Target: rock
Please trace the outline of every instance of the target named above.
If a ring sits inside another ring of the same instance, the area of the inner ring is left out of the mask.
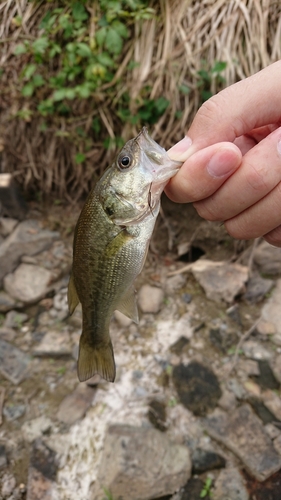
[[[227,411],[232,411],[237,405],[237,400],[233,392],[228,391],[227,389],[223,389],[223,392],[221,397],[218,402],[218,405],[223,409]]]
[[[7,460],[6,449],[4,445],[0,445],[0,470],[6,468],[7,464]]]
[[[225,329],[223,324],[220,328],[211,328],[209,332],[209,337],[212,344],[223,353],[227,353],[230,348],[237,345],[239,338],[236,332],[236,331]]]
[[[163,305],[164,293],[162,289],[147,284],[142,286],[138,293],[138,302],[139,306],[143,313],[158,313],[162,305]]]
[[[277,437],[281,435],[280,432],[280,430],[274,425],[270,423],[269,423],[264,426],[264,427],[267,433],[271,439],[275,439]]]
[[[14,273],[7,274],[4,279],[4,290],[16,299],[26,304],[30,304],[38,301],[46,295],[52,278],[52,273],[42,267],[26,264],[20,264]]]
[[[269,389],[262,393],[262,398],[265,405],[271,413],[275,416],[277,420],[281,422],[281,401],[280,396],[271,390],[270,391]]]
[[[0,217],[0,235],[4,237],[7,237],[14,229],[18,223],[18,220],[12,218],[6,217]]]
[[[0,313],[7,312],[9,311],[15,307],[17,303],[14,298],[10,296],[10,295],[3,291],[0,291]]]
[[[0,339],[0,372],[9,380],[13,383],[17,385],[26,377],[29,365],[31,360],[29,356],[19,349],[8,342],[4,340]]]
[[[180,364],[175,367],[173,371],[172,378],[181,403],[196,415],[203,416],[210,410],[214,409],[222,395],[219,383],[216,376],[211,369],[195,361],[193,361],[186,365]]]
[[[257,360],[268,360],[272,358],[273,354],[272,352],[267,349],[260,343],[254,340],[248,340],[243,343],[242,349],[246,357],[251,358]]]
[[[280,354],[275,357],[275,358],[271,360],[270,365],[273,371],[275,377],[281,384],[281,354]]]
[[[2,280],[5,275],[14,271],[22,255],[34,255],[42,251],[50,245],[54,239],[58,239],[60,233],[43,229],[37,220],[26,220],[19,224],[10,236],[7,237],[0,247],[0,285],[1,287]]]
[[[239,306],[237,303],[227,308],[226,313],[233,321],[241,327],[242,327],[242,323]]]
[[[260,373],[253,377],[254,379],[257,383],[263,389],[270,389],[277,390],[281,387],[279,382],[274,375],[274,374],[268,361],[266,360],[258,360],[259,372]]]
[[[244,384],[244,387],[247,392],[254,396],[259,397],[261,394],[261,390],[260,386],[251,380],[247,380]]]
[[[261,241],[263,242],[255,249],[253,258],[255,263],[259,266],[261,273],[275,275],[280,273],[281,265],[281,253],[280,248],[275,247],[271,245],[265,241]]]
[[[13,328],[17,329],[21,328],[22,324],[26,321],[28,320],[28,315],[24,313],[21,313],[15,310],[11,310],[6,314],[4,323],[4,327],[9,328]]]
[[[96,392],[93,388],[81,383],[77,387],[73,392],[65,397],[60,404],[57,414],[57,419],[66,424],[71,425],[75,423],[79,419],[83,418],[86,412],[91,405]]]
[[[186,282],[186,277],[183,275],[185,274],[177,274],[177,275],[167,278],[165,285],[165,291],[168,295],[172,295],[178,290],[184,286]]]
[[[151,423],[154,427],[162,432],[166,431],[167,429],[166,418],[166,407],[164,403],[156,399],[154,399],[150,401],[149,405],[148,418]]]
[[[17,404],[9,403],[11,404],[6,404],[3,409],[3,414],[5,417],[7,421],[13,421],[23,416],[26,410],[26,406],[23,404]]]
[[[280,305],[281,301],[281,279],[276,280],[276,286],[272,293],[271,297],[267,301],[263,307],[261,312],[261,316],[263,320],[271,322],[275,327],[276,333],[281,334],[281,309]],[[281,250],[278,249],[280,256],[281,258]],[[280,264],[281,267],[281,261]]]
[[[175,354],[180,355],[184,352],[186,352],[189,347],[190,343],[190,341],[187,337],[183,336],[181,336],[174,344],[170,346],[170,351]]]
[[[251,277],[247,283],[246,292],[244,296],[244,298],[248,301],[252,303],[255,303],[262,300],[266,294],[270,291],[274,284],[274,281],[270,279],[265,279],[258,275]]]
[[[215,483],[215,487],[213,491],[212,500],[249,500],[249,495],[246,488],[245,482],[242,476],[237,468],[233,467],[221,471],[218,476]]]
[[[260,377],[259,361],[257,361],[249,359],[239,359],[239,361],[237,365],[237,371],[238,371],[249,376],[253,376]]]
[[[281,457],[281,434],[279,434],[279,436],[274,439],[274,447]]]
[[[12,342],[14,339],[16,335],[16,331],[11,328],[4,327],[0,327],[0,339],[4,340],[8,342]]]
[[[72,350],[70,340],[70,334],[66,331],[53,331],[51,330],[46,333],[43,338],[39,343],[33,350],[33,355],[38,356],[69,356],[72,354]]]
[[[197,500],[201,498],[203,498],[201,494],[204,488],[204,483],[201,479],[192,477],[187,483],[184,487],[180,497],[180,500]],[[204,500],[210,500],[210,496],[208,494],[204,495]]]
[[[276,328],[274,324],[270,321],[266,321],[261,319],[257,324],[256,327],[257,334],[258,333],[262,335],[272,335],[276,333]]]
[[[192,455],[192,474],[200,474],[210,470],[219,469],[225,467],[226,462],[225,458],[218,454],[218,453],[200,448],[197,448]]]
[[[252,396],[248,398],[248,401],[252,408],[256,414],[265,425],[276,421],[276,417],[273,414],[258,397],[256,397]]]
[[[52,427],[52,422],[49,417],[41,416],[34,419],[26,421],[22,426],[22,430],[24,437],[28,442],[32,442],[36,440],[38,438],[47,433]]]
[[[229,449],[240,459],[249,473],[259,481],[263,481],[276,472],[281,466],[281,459],[274,448],[271,441],[258,418],[252,411],[247,403],[236,409],[230,415],[216,408],[213,414],[204,420],[205,427],[210,436]]]
[[[7,472],[8,473],[5,473],[1,480],[1,485],[2,485],[1,489],[1,493],[4,498],[6,498],[10,496],[13,492],[15,488],[16,484],[16,482],[15,478],[11,473]]]
[[[203,288],[208,298],[217,302],[223,301],[231,303],[237,295],[243,292],[245,284],[248,279],[248,268],[239,264],[234,263],[230,264],[225,262],[215,262],[205,259],[201,259],[192,264],[191,270],[193,275]]]
[[[26,500],[58,500],[58,496],[57,487],[55,483],[57,470],[56,459],[56,453],[39,440],[38,440],[33,443],[31,452],[29,469],[28,472],[27,495]]]
[[[187,447],[170,442],[166,435],[155,429],[120,425],[112,425],[108,429],[105,439],[103,453],[98,473],[98,481],[101,489],[95,492],[93,499],[98,500],[102,497],[102,488],[106,487],[110,491],[113,498],[122,497],[122,500],[146,500],[150,498],[156,498],[173,493],[185,484],[191,475],[191,463]]]

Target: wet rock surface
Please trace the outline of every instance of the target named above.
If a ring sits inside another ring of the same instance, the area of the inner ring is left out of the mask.
[[[71,260],[73,226],[79,214],[67,209],[63,217],[54,211],[41,223],[36,213],[23,222],[0,218],[0,254],[4,256],[5,274],[1,279],[6,289],[0,292],[0,500],[94,500],[117,499],[121,494],[124,499],[197,500],[201,498],[221,500],[247,500],[280,499],[281,441],[281,410],[280,395],[281,373],[280,312],[281,250],[260,243],[254,251],[253,269],[233,263],[234,247],[221,226],[206,223],[193,248],[204,248],[204,259],[189,264],[178,258],[176,241],[172,252],[167,253],[166,236],[160,226],[153,242],[156,253],[149,254],[144,271],[135,284],[140,302],[138,326],[119,312],[115,314],[110,326],[117,367],[116,383],[103,382],[98,376],[83,384],[78,383],[76,371],[79,338],[81,333],[81,307],[69,318],[66,297]],[[186,243],[197,229],[199,220],[191,207],[184,207],[175,222]],[[263,252],[269,252],[274,263],[270,277],[264,275],[267,257],[261,260]],[[26,280],[16,281],[23,269],[31,270]]]

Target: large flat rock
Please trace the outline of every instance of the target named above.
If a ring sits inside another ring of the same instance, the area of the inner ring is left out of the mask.
[[[248,404],[244,404],[229,414],[221,410],[216,409],[209,417],[204,420],[204,424],[207,431],[212,437],[229,449],[241,460],[249,474],[254,477],[259,481],[264,481],[281,468],[281,458],[276,451],[259,418],[253,412],[251,408]]]
[[[165,434],[155,429],[120,425],[112,425],[108,429],[104,445],[104,449],[98,475],[100,490],[96,490],[91,500],[101,500],[103,493],[102,486],[110,491],[113,498],[122,498],[122,500],[147,500],[174,493],[186,483],[191,473],[191,463],[188,448],[182,445],[172,443]]]

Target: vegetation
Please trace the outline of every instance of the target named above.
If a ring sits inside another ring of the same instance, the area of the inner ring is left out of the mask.
[[[87,192],[95,177],[100,174],[123,143],[138,132],[143,125],[147,125],[155,139],[166,147],[180,139],[199,106],[214,93],[231,83],[250,74],[280,57],[279,29],[280,7],[277,1],[269,0],[267,16],[261,15],[260,2],[243,0],[239,3],[202,0],[170,0],[157,2],[153,0],[62,0],[9,2],[1,2],[0,11],[0,110],[0,170],[13,172],[23,186],[37,194],[53,194],[58,198],[74,201]]]

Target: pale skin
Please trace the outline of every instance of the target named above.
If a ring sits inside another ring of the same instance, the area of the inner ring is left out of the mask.
[[[223,221],[228,234],[238,239],[249,239],[262,237],[274,246],[281,247],[281,60],[252,76],[228,87],[204,103],[197,113],[185,138],[168,151],[170,158],[184,162],[179,172],[171,180],[165,189],[166,193],[173,201],[182,203],[192,202],[200,216],[211,221]]]

